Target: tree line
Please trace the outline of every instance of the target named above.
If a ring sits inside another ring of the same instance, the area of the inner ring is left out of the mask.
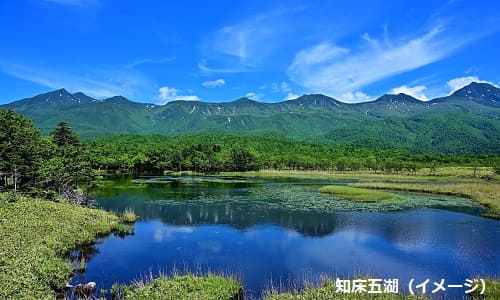
[[[405,150],[376,147],[341,146],[293,141],[277,133],[270,133],[253,136],[242,136],[223,133],[201,133],[167,137],[159,135],[136,136],[132,135],[118,135],[92,142],[84,142],[73,132],[67,123],[61,121],[49,136],[43,136],[29,119],[10,110],[0,110],[0,189],[26,190],[47,196],[58,194],[67,198],[75,197],[73,193],[78,185],[87,184],[95,179],[96,170],[122,170],[161,174],[167,171],[191,171],[208,174],[216,174],[223,171],[250,171],[263,169],[290,170],[300,170],[367,171],[403,174],[415,174],[422,168],[434,169],[441,166],[500,166],[500,155],[452,155],[410,152]]]
[[[216,173],[222,171],[244,171],[265,169],[288,170],[317,170],[350,171],[368,170],[374,172],[416,174],[419,169],[426,168],[434,169],[441,166],[490,166],[499,165],[499,155],[460,155],[416,153],[405,150],[376,147],[344,146],[302,142],[291,140],[277,133],[272,133],[255,136],[241,136],[224,133],[197,133],[170,137],[158,135],[137,136],[133,135],[122,135],[106,138],[92,143],[92,149],[97,152],[95,156],[98,160],[94,167],[101,169],[123,169],[153,171],[195,171],[203,173]]]
[[[75,200],[75,188],[81,183],[89,183],[93,178],[93,170],[88,145],[81,141],[66,122],[60,122],[49,136],[43,136],[30,120],[23,116],[15,113],[11,110],[0,110],[0,190],[10,189],[27,191],[33,194],[47,198],[52,198],[56,195]]]

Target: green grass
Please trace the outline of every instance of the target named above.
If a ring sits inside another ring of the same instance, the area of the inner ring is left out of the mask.
[[[500,176],[495,174],[492,168],[488,167],[478,167],[476,171],[476,177],[473,176],[474,172],[472,167],[440,167],[433,170],[426,168],[420,169],[417,174],[413,175],[402,172],[398,174],[390,173],[385,173],[382,171],[374,172],[369,170],[349,171],[340,172],[336,171],[308,170],[266,170],[243,172],[221,172],[219,176],[231,176],[260,177],[289,177],[307,179],[357,180],[407,182],[418,182],[425,181],[440,182],[473,183],[484,182],[483,178],[487,178],[500,183]]]
[[[388,200],[393,200],[399,197],[398,196],[390,193],[373,190],[359,188],[347,186],[330,185],[318,188],[320,192],[330,194],[336,197],[356,201],[368,202],[372,202]]]
[[[112,289],[112,296],[118,299],[137,300],[147,300],[151,299],[160,300],[189,300],[193,299],[202,300],[234,300],[243,299],[243,290],[242,286],[236,279],[223,277],[218,275],[209,274],[204,276],[186,275],[176,275],[172,277],[163,276],[157,279],[150,281],[140,281],[130,285],[115,285]]]
[[[4,193],[0,193],[0,299],[46,299],[55,297],[55,291],[66,285],[73,273],[75,265],[64,259],[68,252],[75,249],[80,245],[94,242],[96,236],[109,233],[118,225],[119,218],[113,214],[100,210],[80,207],[64,203],[59,203]]]
[[[486,279],[485,280],[485,290],[484,295],[479,295],[479,293],[473,294],[472,295],[472,299],[477,300],[475,299],[480,299],[495,300],[500,299],[500,280]]]
[[[134,223],[137,219],[137,217],[134,211],[135,210],[129,209],[125,209],[121,217],[121,220],[125,223],[129,223],[127,224]]]
[[[335,283],[332,279],[326,279],[320,287],[310,286],[301,291],[296,290],[289,292],[280,293],[276,290],[272,290],[266,293],[263,300],[321,300],[340,299],[345,300],[368,299],[386,300],[387,299],[395,300],[414,299],[428,299],[420,296],[409,296],[402,294],[390,294],[386,293],[380,294],[354,293],[347,294],[337,293]]]
[[[336,293],[336,289],[334,281],[328,278],[321,286],[317,287],[311,286],[306,288],[302,291],[295,290],[290,292],[279,293],[278,291],[272,290],[266,293],[263,300],[328,300],[332,299],[349,300],[365,299],[382,300],[393,300],[426,299],[431,299],[422,296],[398,294],[388,294],[384,293],[380,294],[369,294],[365,293],[355,294],[346,294]],[[496,280],[487,279],[484,295],[472,294],[470,298],[466,299],[477,300],[481,299],[490,300],[495,300],[500,299],[500,281]]]
[[[484,216],[496,219],[500,219],[500,184],[492,182],[468,183],[462,183],[458,184],[452,183],[448,184],[440,183],[418,183],[400,183],[378,182],[374,182],[370,183],[356,183],[351,185],[360,188],[398,191],[417,192],[424,193],[441,194],[469,198],[474,200],[487,208],[487,210]]]

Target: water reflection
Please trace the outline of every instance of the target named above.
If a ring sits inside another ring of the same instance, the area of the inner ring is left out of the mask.
[[[387,213],[354,211],[320,211],[280,207],[278,202],[268,206],[251,200],[252,191],[263,185],[273,187],[291,183],[287,181],[264,182],[239,180],[235,182],[193,182],[134,183],[129,179],[121,179],[97,190],[97,202],[104,208],[119,212],[132,207],[142,220],[136,224],[135,235],[124,239],[110,237],[97,246],[99,252],[89,262],[83,279],[96,281],[100,287],[108,288],[115,282],[128,282],[147,272],[186,266],[191,270],[203,268],[235,274],[241,278],[249,295],[257,296],[271,283],[318,279],[321,273],[342,277],[371,274],[383,278],[397,278],[407,283],[410,278],[459,281],[478,275],[493,277],[500,274],[500,222],[472,215],[430,208],[413,209]],[[323,184],[309,181],[300,181],[295,183],[304,186]],[[457,298],[461,291],[455,291]]]

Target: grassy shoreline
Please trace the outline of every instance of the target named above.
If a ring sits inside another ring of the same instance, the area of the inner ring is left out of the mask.
[[[233,176],[256,177],[285,177],[308,178],[343,179],[384,180],[402,182],[425,181],[436,182],[453,180],[455,182],[481,182],[488,180],[493,182],[500,183],[500,175],[494,173],[493,169],[489,167],[481,167],[477,168],[475,177],[473,176],[474,172],[474,167],[440,167],[433,171],[429,169],[422,169],[416,174],[408,174],[404,172],[397,174],[392,173],[376,172],[366,170],[352,171],[341,171],[305,170],[283,170],[265,169],[258,171],[236,172],[222,172],[217,176]]]
[[[97,236],[108,234],[116,230],[123,231],[124,226],[116,215],[100,210],[75,206],[70,204],[30,198],[14,194],[0,193],[0,299],[39,299],[56,298],[56,292],[61,292],[70,279],[75,269],[75,265],[64,257],[70,252],[84,244],[93,244]]]
[[[357,293],[348,293],[344,294],[336,292],[335,280],[331,279],[326,279],[321,286],[310,286],[301,291],[297,290],[281,293],[275,290],[270,291],[264,295],[264,300],[328,300],[332,299],[353,300],[363,299],[384,300],[405,300],[412,299],[418,300],[432,299],[421,295],[407,295],[400,293],[396,294],[384,293],[379,294]],[[485,279],[486,288],[483,295],[471,293],[469,299],[474,300],[476,299],[495,300],[500,298],[500,281],[495,279]]]
[[[314,179],[337,180],[354,181],[348,185],[357,188],[378,190],[437,194],[469,198],[481,205],[487,209],[483,216],[494,219],[500,219],[500,175],[494,174],[492,168],[479,168],[476,170],[478,178],[473,176],[474,168],[470,167],[449,167],[445,168],[438,168],[433,175],[429,174],[430,170],[422,171],[418,175],[398,174],[400,175],[368,172],[339,172],[286,170],[282,171],[270,170],[255,171],[242,173],[226,172],[221,174],[225,176],[268,177],[290,177],[306,179]]]
[[[58,290],[65,286],[75,269],[75,265],[64,259],[64,254],[86,243],[93,243],[97,235],[104,235],[124,226],[118,216],[101,210],[80,207],[65,203],[29,198],[0,192],[0,298],[5,299],[17,298],[46,299],[54,299]],[[119,299],[243,299],[243,288],[239,281],[231,277],[209,274],[201,276],[190,274],[159,278],[145,282],[136,282],[129,285],[116,286],[112,292],[117,293]],[[351,294],[347,295],[337,294],[333,285],[327,284],[320,287],[309,287],[302,291],[295,291],[280,293],[270,289],[263,298],[267,300],[296,299],[366,299],[366,295]],[[500,283],[496,280],[490,280],[488,284],[491,288],[487,290],[488,295],[493,295],[494,300],[500,293]],[[371,299],[423,299],[400,294]]]
[[[380,190],[389,191],[398,191],[424,193],[439,194],[469,198],[477,202],[487,208],[487,210],[483,216],[495,219],[500,219],[500,185],[496,184],[487,183],[437,184],[398,183],[380,182],[372,182],[370,183],[354,183],[350,185],[359,188]]]
[[[330,185],[318,188],[319,192],[328,194],[341,198],[355,201],[368,202],[375,202],[389,200],[396,200],[399,198],[397,195],[385,192],[380,191],[348,186]]]
[[[137,281],[129,285],[116,285],[112,288],[111,293],[113,299],[142,300],[156,299],[157,300],[189,300],[193,299],[208,300],[243,300],[243,287],[239,281],[233,278],[221,275],[209,274],[203,276],[199,276],[191,274],[175,275],[171,277],[165,276],[161,276],[155,279],[149,279],[146,281]]]

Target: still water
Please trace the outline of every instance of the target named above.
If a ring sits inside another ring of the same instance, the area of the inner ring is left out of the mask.
[[[258,298],[272,286],[287,289],[307,281],[318,282],[323,274],[336,278],[351,279],[364,277],[369,274],[372,278],[399,279],[399,292],[407,292],[410,279],[415,278],[415,285],[430,278],[427,294],[435,287],[431,284],[444,278],[447,284],[463,284],[466,279],[492,277],[500,275],[500,222],[480,217],[481,209],[469,200],[463,199],[417,195],[403,195],[406,200],[382,205],[378,203],[356,203],[317,193],[317,187],[326,184],[346,184],[314,179],[271,179],[224,177],[141,177],[111,179],[95,190],[97,204],[102,208],[120,213],[126,209],[133,209],[140,219],[135,225],[135,235],[123,238],[111,236],[98,241],[84,273],[74,277],[73,283],[95,281],[100,289],[109,289],[114,282],[127,283],[150,274],[169,273],[174,270],[204,273],[209,271],[234,275],[242,281],[247,297]],[[464,290],[455,288],[442,292],[438,296],[448,298],[462,298]]]

